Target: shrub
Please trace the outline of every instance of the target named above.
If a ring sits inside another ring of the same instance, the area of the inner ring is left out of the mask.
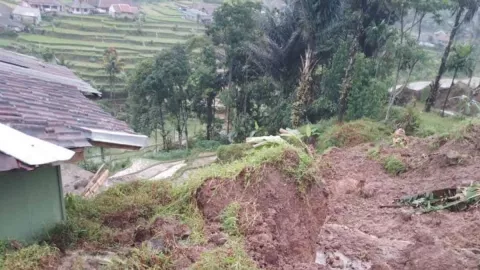
[[[197,140],[195,143],[194,147],[197,148],[204,150],[212,151],[213,150],[217,150],[219,146],[220,148],[221,143],[217,141],[211,140]]]
[[[230,144],[232,145],[228,145],[220,146],[217,150],[217,156],[219,161],[225,163],[240,159],[244,157],[249,149],[251,149],[251,146],[246,144]]]
[[[224,209],[221,216],[222,226],[223,230],[230,235],[235,236],[241,235],[240,234],[240,232],[238,222],[239,212],[241,207],[239,203],[235,202],[232,202]]]
[[[405,130],[406,135],[412,135],[419,129],[420,125],[420,117],[419,113],[412,104],[409,104],[403,112],[404,113],[401,113],[397,119],[394,119],[394,121],[396,128],[401,128]]]
[[[358,121],[346,122],[348,123],[334,125],[328,128],[320,137],[318,141],[317,150],[322,151],[330,147],[349,147],[368,142],[377,141],[390,135],[393,132],[386,125],[368,120],[356,120]]]
[[[59,256],[58,249],[47,245],[41,245],[35,244],[14,252],[6,254],[4,262],[3,269],[8,270],[19,270],[17,269],[28,270],[53,269],[58,262]]]
[[[163,270],[172,269],[172,265],[169,257],[161,253],[158,253],[144,245],[139,248],[135,248],[131,250],[120,260],[113,260],[105,269],[121,269],[156,270]]]
[[[400,160],[394,156],[392,155],[391,155],[384,159],[383,165],[385,169],[389,174],[394,175],[398,175],[405,172],[406,170],[406,165]]]

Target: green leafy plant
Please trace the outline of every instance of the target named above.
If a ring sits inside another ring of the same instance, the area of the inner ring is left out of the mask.
[[[384,167],[387,172],[392,175],[398,175],[402,173],[406,172],[407,169],[405,164],[399,159],[393,155],[390,155],[384,159],[383,164]]]
[[[239,216],[239,212],[241,208],[240,204],[237,202],[232,202],[224,209],[221,215],[222,227],[225,232],[232,236],[238,236],[240,235],[240,231],[238,222]]]

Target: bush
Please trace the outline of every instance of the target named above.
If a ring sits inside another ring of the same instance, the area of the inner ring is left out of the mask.
[[[401,114],[399,118],[394,120],[396,128],[403,128],[405,131],[406,135],[412,135],[419,129],[420,125],[420,117],[419,113],[412,104],[411,104],[407,106],[405,111]]]
[[[194,145],[194,148],[198,148],[198,149],[211,151],[213,150],[217,150],[221,145],[222,144],[218,141],[210,140],[197,140]]]
[[[230,235],[235,236],[236,236],[240,235],[240,231],[238,221],[240,208],[241,208],[240,204],[236,202],[232,202],[224,209],[221,216],[222,224],[223,231],[224,231]]]
[[[9,253],[6,254],[4,264],[2,269],[9,270],[19,270],[17,269],[28,270],[54,269],[59,259],[59,254],[58,249],[47,245],[41,245],[35,244],[24,248],[23,248],[15,252]]]
[[[392,130],[385,125],[380,123],[369,120],[355,120],[357,121],[348,122],[343,124],[339,124],[328,127],[318,140],[317,150],[322,151],[330,147],[349,147],[361,144],[363,143],[377,141],[388,136],[392,133]]]
[[[16,31],[7,30],[5,31],[0,32],[0,37],[9,38],[14,38],[18,37],[18,33],[14,32]]]
[[[406,170],[406,165],[400,160],[394,156],[392,155],[391,155],[384,159],[383,165],[385,169],[389,174],[394,175],[398,175],[405,172]]]
[[[226,163],[243,158],[248,150],[251,149],[251,146],[247,144],[233,144],[229,145],[225,145],[221,146],[217,149],[217,157],[220,162]]]

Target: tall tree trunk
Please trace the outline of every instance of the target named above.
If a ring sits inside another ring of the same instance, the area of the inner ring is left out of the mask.
[[[233,85],[233,62],[232,60],[229,67],[228,86],[229,95],[232,95],[233,89],[232,91]],[[227,136],[230,132],[230,110],[231,112],[230,105],[232,104],[226,104],[226,112],[227,130]],[[227,102],[230,103],[230,102],[231,101]]]
[[[342,83],[339,102],[338,115],[338,122],[342,123],[344,120],[344,116],[346,112],[347,108],[347,103],[350,90],[352,86],[352,75],[354,67],[357,51],[358,50],[357,37],[352,40],[353,44],[351,46],[349,54],[349,60]]]
[[[213,128],[213,118],[214,120],[213,111],[213,106],[214,97],[213,93],[209,93],[207,97],[207,125],[206,138],[207,140],[211,140]]]
[[[454,82],[456,78],[458,70],[458,68],[455,68],[454,73],[451,84],[450,88],[448,90],[447,95],[444,101],[444,103],[442,107],[442,112],[441,116],[444,117],[445,115],[445,110],[448,100],[449,96],[454,85]]]
[[[186,142],[186,148],[187,150],[189,149],[189,145],[188,138],[189,140],[188,133],[188,108],[186,103],[187,101],[185,100],[181,103],[183,108],[182,112],[182,116],[183,130],[185,134]]]
[[[313,58],[313,50],[309,45],[305,53],[305,56],[302,60],[302,66],[301,75],[300,79],[299,84],[296,90],[296,98],[293,104],[292,113],[291,119],[293,127],[299,127],[303,121],[306,111],[308,107],[313,101],[313,96],[312,85],[313,81],[312,77],[312,73],[315,67],[315,61]]]
[[[419,21],[418,30],[417,43],[420,39],[422,30],[422,26],[423,20],[426,15],[426,13],[422,13],[422,14]]]
[[[426,102],[425,109],[426,112],[430,112],[435,103],[437,96],[440,84],[441,77],[442,77],[446,70],[446,65],[449,54],[456,34],[460,26],[460,21],[461,17],[464,12],[464,8],[462,6],[457,12],[455,19],[454,26],[450,34],[449,41],[444,51],[438,73],[436,77],[428,98]]]
[[[412,73],[415,67],[419,60],[417,59],[413,64],[411,68],[407,77],[407,79],[401,88],[397,91],[396,87],[396,83],[394,89],[392,92],[392,96],[390,98],[385,119],[386,122],[389,118],[390,113],[391,109],[394,104],[395,100],[398,96],[398,95],[402,93],[405,88],[408,84],[410,80]]]
[[[163,112],[163,105],[164,104],[160,103],[159,110],[159,122],[161,134],[162,140],[163,150],[168,150],[167,141],[167,134],[165,128],[165,122]]]

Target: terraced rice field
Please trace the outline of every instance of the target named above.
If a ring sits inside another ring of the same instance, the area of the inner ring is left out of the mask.
[[[143,59],[152,57],[161,50],[185,42],[193,36],[203,34],[205,29],[202,25],[184,19],[173,2],[168,3],[144,4],[140,6],[145,15],[145,22],[140,24],[132,21],[115,20],[105,15],[63,15],[55,17],[49,21],[44,19],[42,23],[37,29],[40,34],[21,33],[18,37],[0,40],[0,47],[8,47],[26,53],[30,51],[42,51],[47,48],[52,50],[57,58],[64,58],[70,67],[81,77],[99,89],[107,92],[111,90],[108,84],[108,77],[103,68],[103,50],[114,46],[125,63],[124,71],[128,72],[134,68],[137,63]],[[124,91],[125,83],[121,80],[126,76],[119,76],[115,91]],[[13,0],[0,0],[1,3],[11,4]]]

